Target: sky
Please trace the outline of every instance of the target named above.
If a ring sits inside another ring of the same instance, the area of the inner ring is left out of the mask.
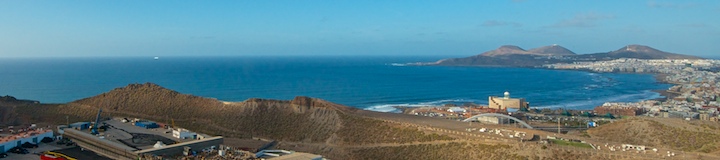
[[[328,0],[208,1],[150,1],[130,0],[126,1],[50,0],[45,1],[25,0],[0,0],[0,57],[94,57],[117,56],[193,56],[296,55],[463,56],[475,55],[508,44],[528,49],[555,44],[563,46],[579,54],[604,52],[619,49],[629,44],[647,45],[664,51],[708,57],[720,57],[720,1],[714,0],[661,1],[625,0],[569,1],[561,0],[431,1],[390,1],[382,0],[342,1]]]

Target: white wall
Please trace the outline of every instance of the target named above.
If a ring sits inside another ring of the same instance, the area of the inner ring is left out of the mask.
[[[6,152],[12,148],[16,147],[18,141],[22,144],[28,142],[35,144],[40,143],[40,142],[44,137],[48,137],[53,138],[53,132],[51,131],[48,132],[39,134],[32,136],[27,137],[18,139],[12,141],[4,142],[6,143],[1,143],[0,146],[5,146],[0,148],[3,148],[2,153]],[[37,137],[37,142],[33,142],[33,138],[34,138]]]

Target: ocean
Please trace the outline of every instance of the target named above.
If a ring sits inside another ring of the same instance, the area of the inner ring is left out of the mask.
[[[37,100],[46,103],[64,103],[92,96],[134,83],[151,82],[182,93],[215,98],[225,101],[242,101],[249,98],[260,98],[288,100],[298,96],[310,96],[353,107],[384,112],[398,112],[393,106],[413,106],[472,103],[487,104],[488,96],[501,96],[506,91],[510,92],[512,97],[526,98],[532,107],[545,108],[591,109],[608,101],[619,102],[633,102],[662,97],[651,90],[666,89],[672,85],[658,83],[651,74],[593,73],[578,71],[499,67],[411,66],[397,65],[403,63],[436,61],[442,57],[376,57],[368,56],[268,57],[241,57],[161,57],[156,61],[152,57],[92,58],[0,58],[0,95],[11,95],[21,99]]]

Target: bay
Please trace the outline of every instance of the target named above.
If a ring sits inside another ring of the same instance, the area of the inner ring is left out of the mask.
[[[545,108],[589,109],[606,102],[633,102],[661,97],[654,90],[667,88],[671,85],[659,83],[649,74],[590,73],[581,71],[553,70],[526,68],[491,67],[427,66],[404,66],[396,64],[437,61],[440,57],[418,57],[326,56],[240,57],[160,57],[156,60],[152,57],[52,58],[12,58],[0,59],[0,95],[10,95],[23,99],[38,100],[45,103],[64,103],[92,96],[134,83],[151,82],[182,93],[215,98],[225,101],[242,101],[249,98],[290,99],[296,96],[310,96],[353,107],[386,112],[397,112],[392,106],[414,106],[470,103],[487,104],[487,96],[501,96],[504,91],[510,92],[512,97],[526,98],[532,107]]]

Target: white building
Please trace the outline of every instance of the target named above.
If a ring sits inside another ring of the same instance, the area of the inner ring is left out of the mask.
[[[44,137],[54,138],[53,133],[53,131],[49,129],[39,129],[35,130],[31,130],[23,132],[18,133],[10,136],[0,137],[0,151],[3,153],[8,151],[12,148],[19,146],[27,142],[33,143],[34,144],[38,144]]]
[[[190,131],[185,129],[180,128],[178,129],[174,129],[173,132],[173,137],[180,139],[196,139],[197,135],[197,133],[193,132]]]
[[[446,111],[454,113],[465,113],[466,111],[465,109],[458,107],[451,107]]]

